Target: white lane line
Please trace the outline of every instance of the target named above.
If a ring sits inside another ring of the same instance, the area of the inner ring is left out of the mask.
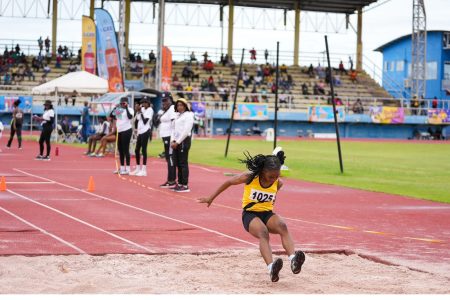
[[[147,210],[128,204],[103,196],[93,193],[68,185],[58,182],[54,181],[56,184],[78,191],[112,202],[116,204],[120,205],[152,215],[186,225],[190,226],[212,233],[228,238],[232,240],[240,242],[257,247],[258,247],[258,244],[246,241],[223,233],[218,231],[207,228],[202,226],[187,222],[154,212]],[[22,173],[32,177],[38,178],[44,180],[50,180],[50,179],[29,173],[18,169],[14,169],[14,170]]]
[[[12,182],[8,181],[5,183],[10,184],[54,184],[54,182]]]
[[[67,241],[37,226],[29,222],[15,214],[11,212],[0,206],[0,210],[1,210],[17,219],[30,226],[40,231],[40,232],[53,238],[67,246],[77,251],[81,254],[86,254],[86,252]]]
[[[63,212],[50,206],[43,204],[28,197],[7,189],[8,192],[24,199],[55,212],[75,221],[85,225],[96,230],[106,234],[120,240],[136,247],[140,249],[142,249],[152,254],[152,250],[146,247],[129,240],[122,237],[113,233],[107,231],[94,225],[73,216],[69,214]]]
[[[206,171],[208,172],[215,173],[219,173],[219,171],[211,169],[208,168],[195,165],[190,165],[191,167],[195,167]]]

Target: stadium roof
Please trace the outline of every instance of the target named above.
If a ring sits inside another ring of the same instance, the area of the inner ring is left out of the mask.
[[[234,0],[234,6],[240,6],[264,8],[285,9],[291,10],[295,9],[295,3],[298,3],[302,11],[308,11],[323,12],[336,13],[353,14],[357,10],[377,1],[378,0],[277,0]],[[166,3],[200,4],[228,5],[230,0],[166,0]],[[131,0],[138,2],[149,2],[158,3],[158,0]]]

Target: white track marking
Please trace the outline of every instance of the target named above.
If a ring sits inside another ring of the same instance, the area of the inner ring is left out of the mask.
[[[54,182],[9,182],[8,180],[7,184],[54,184]]]
[[[187,222],[164,215],[160,214],[147,210],[128,204],[103,196],[93,193],[68,185],[54,181],[52,181],[59,185],[91,195],[117,204],[152,215],[179,223],[197,228],[203,230],[207,232],[214,233],[221,236],[253,246],[258,247],[258,244],[257,244],[228,235],[221,232],[191,223]],[[14,169],[14,170],[22,173],[32,177],[38,178],[44,180],[50,180],[50,179],[29,173],[18,169]]]
[[[115,238],[141,249],[142,249],[152,254],[152,250],[146,247],[129,240],[122,237],[113,233],[111,233],[105,230],[87,222],[73,216],[69,214],[63,212],[50,206],[41,203],[30,198],[10,190],[11,189],[7,189],[8,192],[24,199],[55,212],[75,221],[76,221],[89,227],[99,231]]]
[[[35,225],[31,223],[11,212],[0,206],[0,210],[1,210],[17,219],[30,226],[40,231],[40,232],[53,238],[67,246],[77,251],[81,254],[86,254],[86,252],[72,244],[57,236]]]

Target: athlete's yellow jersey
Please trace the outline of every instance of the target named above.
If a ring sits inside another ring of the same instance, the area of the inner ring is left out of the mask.
[[[270,187],[266,188],[262,187],[259,180],[259,176],[256,176],[250,184],[245,185],[244,190],[242,201],[242,208],[247,211],[253,211],[257,212],[272,211],[274,203],[278,189],[278,178]]]

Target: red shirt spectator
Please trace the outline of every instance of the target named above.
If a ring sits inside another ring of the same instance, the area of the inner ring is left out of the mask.
[[[438,102],[437,97],[434,97],[432,101],[432,108],[435,109],[437,108],[438,104]]]

